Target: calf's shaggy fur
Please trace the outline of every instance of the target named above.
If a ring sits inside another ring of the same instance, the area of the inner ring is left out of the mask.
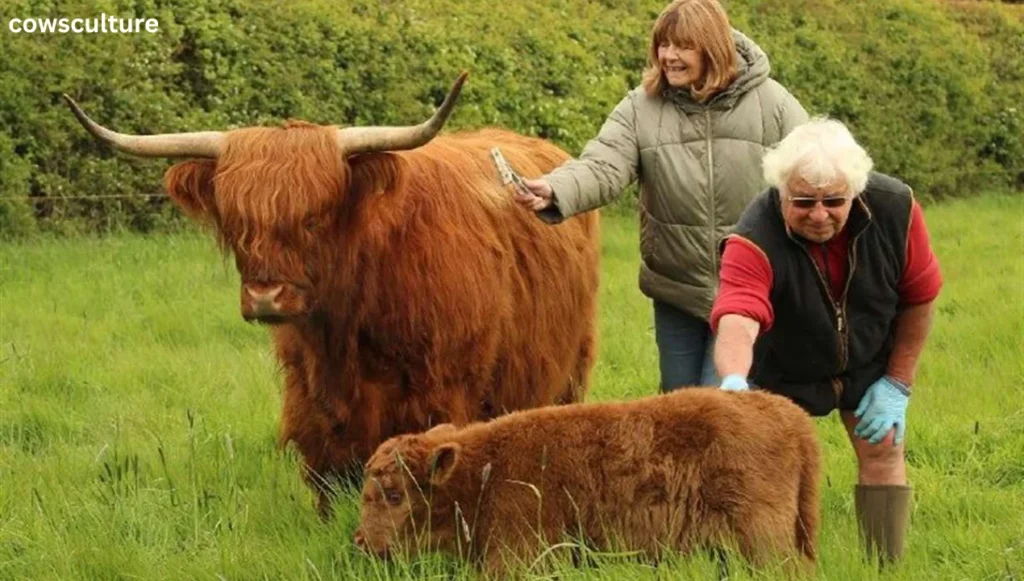
[[[815,560],[818,519],[819,450],[811,420],[803,410],[782,397],[763,392],[730,393],[711,388],[692,388],[628,402],[578,404],[521,411],[487,422],[457,428],[447,423],[420,434],[398,436],[383,443],[366,464],[360,525],[354,539],[362,548],[377,555],[433,549],[464,556],[500,575],[511,563],[531,563],[551,544],[569,539],[583,539],[595,549],[633,549],[656,559],[666,551],[687,552],[702,548],[733,547],[756,566],[777,553],[812,566]]]

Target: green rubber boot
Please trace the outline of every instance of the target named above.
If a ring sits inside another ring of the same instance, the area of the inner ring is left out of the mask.
[[[911,486],[901,485],[856,485],[855,490],[855,507],[862,540],[869,558],[878,558],[883,565],[898,562],[901,558],[904,550],[905,534],[910,514],[913,492]]]

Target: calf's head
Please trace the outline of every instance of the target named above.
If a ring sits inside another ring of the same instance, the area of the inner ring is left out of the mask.
[[[233,254],[241,277],[241,314],[245,319],[274,324],[294,320],[315,313],[332,283],[332,268],[337,262],[352,207],[350,156],[375,152],[411,149],[429,142],[440,130],[451,113],[467,74],[462,73],[435,114],[422,124],[408,127],[355,127],[341,128],[291,121],[278,128],[253,127],[234,130],[140,136],[117,133],[93,122],[68,95],[63,96],[80,123],[99,140],[129,154],[147,157],[191,158],[168,169],[164,182],[171,197],[189,216],[212,225],[223,249]]]
[[[416,553],[422,547],[439,545],[447,538],[454,538],[456,523],[449,518],[439,518],[440,513],[448,513],[450,501],[443,489],[459,466],[461,447],[457,442],[445,441],[444,436],[456,430],[451,424],[442,424],[422,434],[398,436],[381,444],[366,465],[361,500],[360,524],[354,535],[355,544],[365,551],[384,558],[397,551],[408,555]]]

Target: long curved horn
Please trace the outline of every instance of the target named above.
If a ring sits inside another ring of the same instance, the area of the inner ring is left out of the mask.
[[[137,156],[146,157],[191,158],[217,158],[224,149],[224,133],[213,131],[152,135],[130,135],[114,132],[96,123],[87,116],[72,98],[63,93],[64,99],[79,122],[98,140],[106,143],[123,152]]]
[[[394,151],[411,149],[424,145],[434,138],[443,126],[452,112],[468,74],[465,70],[459,76],[443,102],[431,118],[419,125],[400,127],[348,127],[337,130],[337,142],[345,157],[353,154],[380,151]]]

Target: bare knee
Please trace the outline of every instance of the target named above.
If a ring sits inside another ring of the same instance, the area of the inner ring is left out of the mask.
[[[860,484],[871,485],[902,485],[906,483],[906,472],[903,445],[893,445],[894,433],[890,432],[884,439],[877,444],[871,444],[867,440],[855,439],[854,444],[858,460]]]

